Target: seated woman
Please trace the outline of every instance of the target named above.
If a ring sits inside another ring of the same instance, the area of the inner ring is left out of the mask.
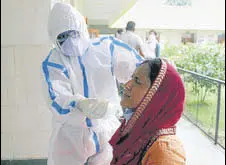
[[[186,161],[184,149],[182,144],[175,134],[176,134],[176,128],[175,124],[177,123],[181,116],[184,108],[185,92],[184,86],[180,76],[173,66],[166,61],[157,58],[150,60],[144,61],[135,71],[131,79],[127,84],[120,104],[125,108],[127,108],[125,113],[124,111],[125,118],[121,125],[111,139],[110,142],[113,148],[113,159],[110,165],[184,165]]]

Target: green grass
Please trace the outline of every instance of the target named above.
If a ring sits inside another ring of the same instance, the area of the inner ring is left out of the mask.
[[[192,86],[193,86],[192,82],[187,82],[185,81],[186,94],[186,98],[185,109],[184,114],[194,121],[198,120],[196,124],[200,126],[206,132],[214,138],[215,136],[216,119],[217,109],[217,96],[218,98],[217,90],[215,93],[211,92],[208,92],[204,101],[203,102],[199,101],[200,96],[196,93],[192,91]],[[225,87],[223,84],[221,87],[221,96],[220,117],[219,126],[218,141],[221,145],[225,147],[225,96]]]

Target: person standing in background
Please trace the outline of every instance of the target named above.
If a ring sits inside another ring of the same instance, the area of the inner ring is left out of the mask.
[[[127,24],[126,28],[126,32],[121,35],[120,38],[123,41],[138,51],[141,56],[144,57],[144,53],[143,48],[144,44],[142,40],[138,35],[134,33],[135,29],[135,24],[136,26],[135,22],[131,21],[130,20]]]
[[[116,38],[120,39],[121,34],[122,36],[123,30],[124,29],[119,28],[121,29],[118,29],[115,35]]]
[[[160,46],[157,36],[157,32],[155,30],[151,30],[149,33],[149,36],[147,40],[145,45],[146,45],[147,52],[145,58],[148,59],[153,58],[160,57]]]

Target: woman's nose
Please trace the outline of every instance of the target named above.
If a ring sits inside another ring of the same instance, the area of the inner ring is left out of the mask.
[[[122,95],[123,94],[125,90],[130,91],[132,86],[132,81],[131,80],[129,81],[128,82],[124,84],[120,84],[119,90],[119,94]]]
[[[131,80],[129,81],[125,84],[125,86],[126,90],[130,91],[132,87],[132,80]]]

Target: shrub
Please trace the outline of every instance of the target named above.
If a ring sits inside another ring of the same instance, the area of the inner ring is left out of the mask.
[[[194,44],[188,43],[190,44],[182,45],[184,44],[178,45],[171,45],[167,44],[165,45],[163,50],[161,50],[161,56],[169,59],[173,61],[177,66],[178,67],[188,70],[214,78],[222,80],[225,80],[225,46],[220,44],[215,44],[211,43],[207,44]],[[208,92],[208,91],[213,92],[215,92],[217,88],[215,84],[210,83],[206,81],[195,81],[195,78],[190,76],[186,80],[186,81],[191,82],[193,82],[193,86],[192,88],[195,93],[199,93],[198,92],[202,94],[201,101],[205,101],[205,97]]]

